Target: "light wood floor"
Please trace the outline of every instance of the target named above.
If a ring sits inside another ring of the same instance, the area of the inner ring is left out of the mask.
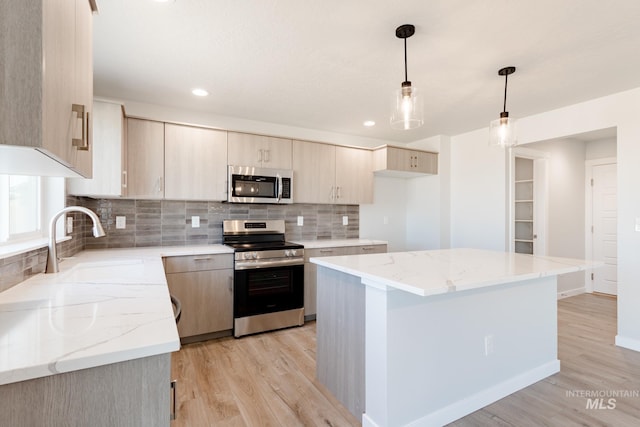
[[[172,427],[232,426],[360,426],[360,422],[347,412],[315,378],[315,323],[311,322],[302,327],[236,339],[228,338],[184,346],[173,358],[173,377],[178,379],[178,418]],[[640,393],[640,353],[615,347],[616,321],[616,299],[610,297],[585,294],[558,301],[560,372],[461,419],[450,425],[458,427],[495,426],[501,427],[576,426],[606,426],[625,427],[640,426],[640,397],[616,397],[615,409],[587,409],[587,397],[572,396],[567,393],[584,391],[595,393],[618,390]]]

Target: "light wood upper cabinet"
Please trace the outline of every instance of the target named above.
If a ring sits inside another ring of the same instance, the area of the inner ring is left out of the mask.
[[[0,144],[36,147],[68,167],[84,176],[91,176],[92,147],[90,142],[91,112],[93,85],[92,60],[92,9],[89,0],[23,0],[2,8],[0,35],[2,42],[0,55],[3,71],[0,75],[0,87],[4,88],[0,103]],[[80,146],[73,146],[73,139],[77,139]],[[76,112],[72,110],[74,103],[79,106]]]
[[[155,199],[163,198],[164,192],[164,123],[139,119],[127,118],[127,148],[126,157],[127,167],[126,171],[127,177],[127,189],[126,193],[127,197]]]
[[[233,132],[228,132],[228,164],[230,165],[259,167],[281,169],[292,169],[292,140],[258,135]]]
[[[367,204],[373,202],[373,155],[371,151],[367,149],[361,149],[350,147],[336,146],[336,177],[335,181],[336,189],[336,193],[335,202],[342,204]]]
[[[372,154],[371,150],[302,141],[294,141],[293,149],[294,175],[294,203],[321,203],[356,204],[373,203],[373,194]]]
[[[118,197],[126,195],[123,191],[126,185],[126,180],[124,162],[125,148],[124,130],[125,132],[123,108],[121,104],[95,100],[93,104],[92,144],[94,148],[93,167],[93,178],[89,179],[79,178],[67,178],[67,187],[69,194],[90,196],[113,197]]]
[[[316,143],[303,141],[294,141],[293,148],[294,179],[293,184],[294,203],[334,203],[335,195],[335,175],[336,171],[335,152],[335,146],[327,144]]]
[[[409,177],[423,175],[438,174],[438,154],[436,153],[419,150],[414,150],[398,147],[388,146],[384,146],[374,150],[374,170],[377,173],[400,177]]]
[[[166,199],[207,200],[226,200],[227,160],[227,132],[209,129],[171,124],[167,123],[165,127],[165,191],[164,195]]]

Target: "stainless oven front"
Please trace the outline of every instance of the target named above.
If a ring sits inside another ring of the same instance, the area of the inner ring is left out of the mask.
[[[244,258],[249,252],[237,252],[234,275],[234,335],[238,337],[243,335],[291,326],[303,325],[304,321],[304,256],[282,258],[253,260]],[[256,252],[260,254],[268,251]]]

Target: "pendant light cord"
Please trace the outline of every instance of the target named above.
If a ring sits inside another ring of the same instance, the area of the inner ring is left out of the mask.
[[[503,108],[503,112],[506,112],[506,108],[507,90],[508,78],[508,74],[505,74],[505,82],[504,97]]]
[[[405,70],[405,82],[408,81],[407,66],[407,38],[404,38],[404,52]],[[505,101],[506,103],[506,100]]]

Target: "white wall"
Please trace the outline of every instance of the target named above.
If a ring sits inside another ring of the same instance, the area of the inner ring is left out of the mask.
[[[618,189],[618,327],[617,344],[640,351],[640,290],[640,264],[637,259],[640,252],[640,233],[635,232],[635,220],[640,217],[640,198],[637,191],[637,183],[640,179],[640,121],[637,116],[640,109],[640,88],[631,90],[531,116],[521,119],[519,123],[519,140],[521,144],[554,139],[612,127],[617,127]],[[505,157],[487,146],[487,128],[452,137],[451,226],[453,247],[469,246],[505,250]]]
[[[589,160],[605,158],[615,158],[617,155],[617,148],[615,139],[607,139],[603,140],[589,141],[586,144],[586,151],[585,156],[586,160]]]
[[[507,222],[506,209],[507,151],[489,146],[488,141],[489,132],[487,128],[451,137],[451,247],[456,248],[465,247],[504,251],[508,249],[506,238]]]
[[[549,183],[547,205],[548,218],[547,223],[547,255],[554,256],[584,259],[585,247],[585,159],[586,146],[583,141],[568,139],[561,139],[552,141],[527,144],[526,148],[531,148],[549,153],[548,168],[548,177]],[[564,275],[558,278],[558,292],[578,291],[585,286],[583,272]]]
[[[406,235],[405,237],[407,206],[407,180],[398,178],[374,176],[374,204],[360,205],[360,237],[383,240],[388,241],[388,252],[406,251]]]

